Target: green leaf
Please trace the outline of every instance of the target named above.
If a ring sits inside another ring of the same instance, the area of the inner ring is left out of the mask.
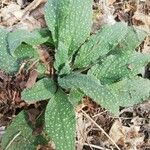
[[[124,78],[127,78],[135,76],[140,73],[141,73],[142,68],[146,66],[150,60],[150,55],[148,54],[144,54],[136,52],[134,52],[134,53],[130,55],[125,53],[121,55],[111,55],[106,58],[102,63],[103,64],[97,64],[90,69],[88,73],[93,75],[100,80],[102,84],[109,84],[120,80]]]
[[[42,79],[35,83],[35,84],[32,88],[26,89],[21,93],[22,99],[28,101],[28,102],[32,102],[36,101],[45,100],[53,97],[55,92],[56,92],[56,86],[54,82],[55,81],[51,81],[53,80],[49,78],[44,78]]]
[[[34,59],[32,58],[36,59],[39,59],[39,55],[38,54],[37,49],[36,49],[29,45],[26,44],[22,44],[18,47],[17,48],[14,53],[14,57],[19,61],[21,61],[29,59]]]
[[[137,78],[129,79],[125,79],[117,83],[110,85],[110,89],[113,90],[111,91],[117,95],[118,103],[121,106],[133,106],[133,105],[148,99],[150,95],[150,80],[141,78],[139,77],[135,77]],[[116,105],[115,103],[112,105]]]
[[[77,106],[81,101],[84,95],[83,93],[76,89],[72,89],[69,94],[68,98],[70,102],[71,102],[73,106]]]
[[[0,69],[6,72],[7,73],[13,74],[13,73],[17,71],[19,67],[19,62],[18,64],[17,59],[12,57],[9,53],[7,47],[8,47],[7,38],[8,32],[6,30],[0,29]]]
[[[58,71],[59,70],[63,67],[75,50],[77,50],[81,44],[85,41],[90,34],[91,27],[92,23],[92,0],[85,0],[87,1],[79,0],[75,0],[77,1],[71,0],[49,0],[46,5],[45,10],[45,17],[47,24],[49,28],[52,33],[53,39],[55,43],[57,51],[56,50],[55,58],[56,62],[55,63],[55,67]]]
[[[75,89],[79,89],[85,93],[86,95],[90,97],[99,104],[105,108],[111,111],[112,109],[114,113],[118,112],[119,106],[117,108],[114,104],[117,102],[116,95],[113,93],[111,91],[108,86],[102,85],[101,85],[100,81],[93,76],[86,75],[82,74],[77,74],[73,73],[75,74],[71,74],[59,79],[58,81],[61,87],[68,89],[69,88]]]
[[[43,63],[39,63],[38,62],[37,67],[36,69],[38,73],[38,77],[40,78],[45,76],[47,69],[46,67]]]
[[[36,148],[35,144],[34,146],[34,141],[35,139],[33,135],[32,137],[32,130],[28,124],[25,118],[24,113],[25,112],[20,112],[22,113],[19,113],[15,119],[7,129],[5,134],[3,135],[2,142],[2,148],[6,150],[6,149],[9,150],[35,150]]]
[[[75,113],[73,107],[69,101],[67,96],[63,91],[59,89],[53,98],[51,98],[47,106],[46,112],[45,115],[46,131],[47,129],[48,134],[51,138],[55,144],[57,150],[75,150],[75,129],[76,125],[75,118]]]
[[[139,45],[143,42],[145,37],[148,35],[145,31],[137,29],[138,28],[132,27],[128,27],[127,33],[126,35],[110,53],[111,54],[125,54],[123,53],[127,54],[126,53],[130,54],[134,52],[136,48],[138,48]]]
[[[116,23],[116,24],[109,26],[111,25],[104,26],[97,34],[90,37],[89,41],[82,46],[77,55],[75,60],[74,67],[74,68],[78,68],[87,67],[92,64],[94,64],[97,60],[104,56],[109,52],[113,51],[113,50],[118,53],[122,52],[123,51],[127,51],[133,52],[136,47],[142,42],[147,34],[143,31],[137,29],[131,28],[133,27],[128,27],[123,23]]]
[[[22,42],[24,42],[30,45],[34,46],[39,45],[46,42],[47,40],[48,42],[49,37],[47,36],[43,37],[40,32],[40,30],[36,30],[32,32],[30,32],[26,30],[17,29],[19,30],[16,30],[12,32],[8,33],[8,45],[9,51],[12,56],[14,56],[14,51],[20,46]]]
[[[38,53],[36,49],[29,45],[25,44],[18,45],[18,46],[14,52],[14,57],[9,53],[8,42],[9,44],[8,39],[8,32],[6,30],[0,29],[0,34],[2,38],[1,37],[0,46],[0,69],[5,71],[7,73],[12,74],[16,73],[19,68],[21,63],[25,60],[34,59],[39,59],[39,57]]]

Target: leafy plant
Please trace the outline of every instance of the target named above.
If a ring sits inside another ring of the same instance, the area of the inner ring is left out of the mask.
[[[34,141],[38,139],[38,144],[43,144],[43,141],[52,140],[55,144],[57,150],[75,150],[75,124],[76,126],[74,107],[78,105],[84,95],[87,95],[107,110],[117,115],[120,106],[130,106],[147,99],[150,95],[150,80],[138,76],[138,74],[142,74],[142,69],[147,65],[150,60],[150,55],[137,52],[135,50],[141,43],[147,35],[144,31],[128,26],[124,23],[116,23],[113,25],[107,25],[101,28],[96,34],[90,35],[92,23],[92,0],[48,0],[45,7],[45,18],[49,29],[41,29],[30,32],[20,30],[9,32],[6,30],[0,29],[0,69],[3,70],[9,74],[15,74],[19,68],[20,64],[25,61],[40,61],[37,46],[43,44],[55,47],[55,59],[54,66],[55,72],[54,77],[44,74],[44,71],[41,72],[37,82],[30,88],[23,90],[21,95],[23,100],[29,103],[33,103],[44,100],[48,102],[47,107],[45,108],[45,115],[41,116],[45,124],[44,132],[48,136],[41,135],[43,140],[37,136],[32,135],[33,126],[29,125],[27,114],[28,110],[19,114],[8,128],[2,140],[2,145],[4,149],[14,150],[19,149],[23,150],[28,149],[35,149],[37,143]]]

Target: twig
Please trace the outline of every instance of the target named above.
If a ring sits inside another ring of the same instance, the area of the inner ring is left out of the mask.
[[[5,149],[6,150],[8,149],[13,142],[21,133],[21,130],[20,132],[16,134],[13,138],[8,144]]]
[[[95,148],[101,150],[107,150],[109,149],[104,149],[104,148],[96,145],[85,143],[81,143],[77,141],[76,142],[77,144],[82,145],[89,146],[93,148]]]
[[[104,129],[99,126],[91,117],[82,110],[81,110],[85,117],[88,119],[100,129],[105,135],[115,146],[118,150],[121,150],[111,137],[104,131]]]
[[[40,4],[45,3],[46,3],[47,0],[35,0],[27,6],[23,11],[24,11],[24,13],[22,17],[23,17],[29,12],[30,12],[39,6]]]

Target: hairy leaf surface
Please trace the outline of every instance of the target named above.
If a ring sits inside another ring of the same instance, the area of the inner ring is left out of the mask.
[[[8,49],[7,37],[8,33],[6,30],[0,29],[0,69],[4,70],[6,73],[10,73],[11,74],[15,72],[16,72],[19,67],[19,65],[16,58],[14,58],[9,54]]]
[[[38,50],[29,45],[25,44],[22,44],[18,47],[17,48],[14,53],[14,57],[19,61],[31,59],[35,58],[33,59],[39,59],[39,55],[37,51]]]
[[[103,56],[107,54],[109,52],[114,51],[118,53],[124,52],[126,51],[133,52],[138,45],[142,42],[147,34],[143,31],[137,29],[131,28],[133,27],[128,27],[123,23],[117,23],[111,26],[109,25],[103,27],[96,35],[91,36],[88,42],[83,45],[79,51],[75,60],[75,62],[74,67],[77,68],[87,67],[88,65],[93,64],[95,63],[97,59],[99,59]]]
[[[36,30],[32,32],[30,32],[26,30],[24,30],[18,29],[18,30],[8,33],[8,46],[10,54],[14,56],[14,52],[21,44],[23,42],[33,46],[38,45],[39,45],[46,42],[46,40],[47,42],[49,38],[47,34],[46,36],[44,32],[44,36],[46,37],[43,37],[42,30],[40,33],[40,30]],[[49,33],[48,30],[47,32]]]
[[[94,66],[89,70],[89,74],[91,74],[95,76],[104,84],[108,84],[121,80],[122,78],[126,78],[135,76],[140,73],[141,73],[142,68],[146,66],[150,60],[150,55],[148,54],[144,54],[136,52],[130,55],[128,54],[116,55],[111,55],[106,58],[102,63],[103,64],[97,64]]]
[[[111,91],[107,86],[103,85],[101,85],[100,81],[93,76],[86,75],[80,74],[71,74],[61,78],[60,78],[58,82],[59,82],[60,86],[62,86],[64,88],[69,89],[67,88],[79,89],[85,93],[86,95],[90,97],[94,100],[99,104],[105,108],[111,111],[112,110],[113,112],[118,111],[118,108],[119,106],[116,107],[115,103],[117,102],[116,97],[117,96],[113,93]]]
[[[84,95],[82,92],[77,89],[72,89],[69,94],[68,98],[72,104],[73,106],[77,106],[81,101]]]
[[[75,49],[76,50],[83,43],[90,34],[92,22],[92,0],[85,0],[87,1],[79,0],[49,0],[46,5],[45,10],[45,16],[47,24],[49,28],[52,33],[53,39],[55,43],[56,47],[56,51],[55,58],[56,59],[55,66],[56,69],[59,70],[64,66]]]
[[[35,83],[35,84],[32,88],[26,89],[23,91],[21,95],[22,95],[22,99],[28,101],[28,102],[32,102],[36,101],[45,100],[53,97],[55,92],[56,92],[56,86],[54,82],[55,81],[53,81],[49,78],[44,78],[42,79]]]
[[[111,91],[117,95],[118,102],[120,106],[133,106],[133,105],[148,99],[150,95],[150,81],[147,79],[145,79],[138,77],[131,79],[125,79],[117,83],[110,85],[110,89],[113,90]]]
[[[57,150],[75,150],[75,125],[76,127],[75,119],[75,113],[73,107],[69,101],[67,96],[60,88],[52,99],[51,98],[47,106],[45,118],[46,128],[47,132],[50,137],[54,142]]]
[[[36,148],[36,147],[34,144],[35,137],[33,136],[32,135],[32,130],[25,119],[24,112],[20,112],[22,113],[19,113],[15,119],[7,129],[5,134],[4,135],[2,139],[2,145],[3,149],[12,150],[35,150]]]

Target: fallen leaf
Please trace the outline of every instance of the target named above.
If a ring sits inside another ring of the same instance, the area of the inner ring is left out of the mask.
[[[124,146],[125,138],[125,133],[123,132],[123,128],[122,123],[118,120],[116,120],[113,124],[109,132],[109,135],[117,145],[119,145],[123,147]]]
[[[29,75],[29,78],[26,84],[26,88],[31,88],[35,83],[38,76],[38,72],[36,70],[32,70]]]

